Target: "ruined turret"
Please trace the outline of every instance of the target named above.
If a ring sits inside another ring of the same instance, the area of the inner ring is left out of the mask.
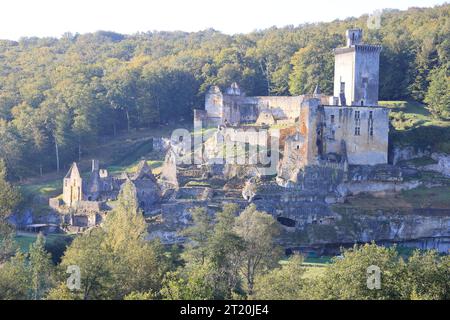
[[[130,176],[130,180],[133,184],[135,186],[139,203],[140,208],[144,210],[144,212],[151,210],[153,205],[157,203],[161,200],[161,192],[160,188],[152,171],[146,160],[141,160],[138,165],[137,171]]]
[[[163,166],[159,180],[159,183],[163,192],[169,189],[173,189],[178,190],[179,186],[177,175],[177,166],[176,159],[177,161],[177,156],[171,146],[166,154]]]
[[[307,146],[305,143],[305,138],[298,130],[296,133],[286,138],[284,150],[283,154],[283,158],[279,165],[277,179],[278,184],[282,186],[287,186],[291,183],[296,183],[298,174],[301,169],[300,164],[304,162],[305,158],[306,151],[305,150]]]
[[[64,179],[63,184],[63,200],[65,204],[69,207],[74,207],[78,203],[83,200],[83,181],[80,174],[77,164],[74,162],[70,168]]]

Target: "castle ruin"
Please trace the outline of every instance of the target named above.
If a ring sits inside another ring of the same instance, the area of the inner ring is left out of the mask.
[[[378,106],[379,64],[381,46],[362,44],[362,30],[358,29],[347,30],[347,47],[335,49],[334,96],[326,96],[320,93],[320,88],[316,88],[315,93],[296,96],[269,96],[247,97],[235,82],[224,93],[216,86],[211,87],[205,98],[205,110],[195,110],[194,122],[203,127],[219,126],[232,127],[240,127],[250,124],[270,126],[276,124],[286,127],[294,127],[302,139],[297,139],[295,148],[287,147],[299,153],[299,166],[316,165],[320,160],[345,158],[349,165],[374,165],[387,163],[389,124],[388,109]]]

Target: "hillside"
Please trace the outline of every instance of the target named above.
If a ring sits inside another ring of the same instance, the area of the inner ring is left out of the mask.
[[[432,8],[412,8],[405,11],[383,10],[381,29],[367,29],[367,16],[330,22],[260,30],[248,34],[226,35],[211,29],[195,33],[179,32],[151,32],[128,35],[102,31],[90,34],[66,34],[60,38],[24,38],[19,41],[0,40],[0,157],[6,161],[11,179],[25,180],[32,176],[55,171],[58,162],[62,169],[90,150],[118,134],[138,129],[191,121],[193,108],[202,108],[205,90],[211,85],[227,86],[236,80],[249,96],[310,93],[318,83],[326,95],[332,90],[333,58],[332,49],[343,45],[345,30],[350,27],[364,28],[364,42],[383,45],[380,64],[380,98],[386,100],[408,100],[425,101],[428,94],[432,97],[440,97],[439,92],[444,92],[449,59],[450,5],[442,5]],[[438,109],[431,109],[439,117],[448,114],[447,105],[438,102]]]
[[[164,159],[164,154],[153,151],[153,138],[164,137],[170,137],[173,127],[162,127],[152,129],[142,130],[121,134],[113,138],[105,139],[104,143],[86,149],[78,163],[82,174],[86,174],[90,171],[92,159],[98,159],[102,168],[107,169],[110,174],[114,175],[123,172],[134,172],[137,164],[142,158],[146,159],[156,175]],[[31,206],[38,211],[41,206],[44,213],[47,210],[48,198],[56,196],[62,193],[62,180],[70,166],[65,166],[59,173],[53,172],[39,176],[33,177],[20,182],[19,185],[25,197],[26,204]]]

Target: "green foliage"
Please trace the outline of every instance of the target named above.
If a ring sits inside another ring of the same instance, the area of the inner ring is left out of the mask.
[[[54,279],[54,267],[51,261],[51,255],[45,249],[45,241],[43,236],[39,235],[34,243],[30,245],[29,255],[17,250],[15,255],[0,267],[0,300],[5,299],[21,300],[28,299],[38,300],[43,299],[52,286]]]
[[[68,285],[64,282],[63,282],[58,285],[50,290],[46,297],[46,300],[80,300],[80,296],[69,290]]]
[[[450,299],[450,257],[430,251],[399,252],[396,247],[386,248],[372,243],[344,250],[341,257],[333,258],[331,262],[320,267],[305,263],[303,257],[295,255],[277,265],[279,252],[274,240],[279,231],[273,218],[250,205],[239,216],[239,207],[234,204],[227,204],[216,216],[214,225],[202,209],[196,209],[194,223],[188,236],[198,238],[195,246],[186,248],[185,261],[181,261],[178,248],[172,248],[166,255],[159,242],[145,241],[142,221],[130,219],[133,215],[140,215],[139,211],[126,212],[124,208],[134,208],[132,186],[128,185],[121,194],[120,200],[122,204],[116,208],[115,215],[107,222],[108,228],[95,228],[76,238],[66,251],[60,265],[58,278],[59,282],[55,282],[50,256],[45,250],[43,237],[39,236],[31,246],[28,255],[19,251],[0,267],[0,299],[46,299],[51,300],[110,299],[141,300],[166,299],[199,300],[222,299],[343,299],[437,299]],[[72,291],[66,286],[67,266],[80,266],[81,276],[81,289]],[[378,266],[381,272],[381,289],[368,289],[368,266]],[[122,223],[131,237],[123,237],[117,225]],[[203,258],[189,253],[193,249],[197,254],[201,246]],[[198,230],[203,234],[200,238],[192,230]],[[206,225],[211,231],[206,232]]]
[[[422,253],[417,251],[406,261],[399,257],[395,247],[387,248],[378,246],[374,244],[366,244],[343,252],[343,258],[334,260],[332,264],[326,266],[323,273],[309,284],[303,294],[309,299],[348,299],[367,300],[379,299],[383,300],[402,299],[448,299],[448,292],[450,276],[448,265],[449,261],[448,256],[440,256],[434,251]],[[380,267],[380,289],[369,289],[367,284],[368,274],[367,268],[371,266]]]
[[[448,65],[447,65],[440,68],[433,70],[430,75],[430,84],[427,92],[425,98],[429,110],[435,117],[443,119],[450,119],[450,71]]]
[[[226,204],[221,212],[216,213],[215,225],[205,208],[196,208],[192,209],[193,225],[185,230],[184,235],[189,237],[190,241],[183,255],[186,264],[174,272],[166,274],[161,294],[164,299],[233,299],[246,296],[242,283],[246,283],[247,294],[251,295],[255,277],[265,272],[276,264],[280,253],[274,242],[274,238],[279,232],[277,224],[273,217],[265,213],[257,211],[255,206],[251,205],[238,216],[239,208],[236,204]]]
[[[68,266],[74,265],[80,267],[81,275],[81,290],[73,295],[80,299],[95,299],[104,298],[103,292],[107,290],[108,282],[111,281],[111,276],[108,263],[110,259],[110,253],[102,249],[102,244],[104,241],[104,231],[100,229],[95,229],[75,239],[65,252],[60,267],[64,286],[67,278],[66,273]],[[54,296],[55,292],[51,291],[50,297]]]
[[[11,257],[16,249],[16,245],[14,241],[14,231],[11,225],[7,221],[8,217],[21,201],[21,195],[18,189],[13,186],[6,180],[7,174],[5,162],[0,157],[0,263]]]
[[[450,148],[448,142],[450,139],[450,122],[437,118],[429,111],[427,106],[413,101],[379,101],[380,105],[390,108],[390,122],[392,126],[389,135],[390,143],[395,146],[411,146],[415,148],[424,150],[430,148],[432,152],[442,152],[446,153],[450,152]]]
[[[404,266],[399,260],[395,248],[389,248],[379,247],[374,244],[369,244],[359,247],[343,252],[343,259],[335,259],[334,263],[329,266],[323,275],[313,286],[311,293],[313,299],[357,299],[361,300],[372,299],[397,299],[401,297],[398,286],[398,279],[402,274]],[[381,286],[381,290],[372,290],[367,287],[367,268],[373,265],[379,267],[382,271]]]
[[[147,241],[145,238],[147,234],[147,226],[138,206],[135,187],[130,180],[122,188],[115,208],[107,217],[102,228],[92,230],[75,239],[66,251],[61,263],[61,271],[65,271],[70,264],[80,266],[82,289],[75,293],[75,298],[88,299],[121,299],[134,292],[159,292],[163,274],[168,267],[167,260],[163,253],[162,247],[158,241]],[[52,292],[51,297],[65,292]]]
[[[290,93],[294,95],[309,93],[313,93],[316,85],[320,86],[322,93],[329,95],[333,94],[334,55],[330,48],[341,46],[341,38],[337,35],[322,34],[320,38],[315,42],[303,48],[302,48],[293,55],[291,62],[293,69],[290,74],[289,89]]]
[[[251,203],[240,215],[236,220],[234,229],[237,235],[243,239],[244,249],[241,255],[242,259],[240,269],[246,280],[248,294],[252,296],[255,278],[258,274],[275,265],[280,255],[280,248],[274,243],[275,237],[279,235],[280,231],[279,225],[272,216],[264,212],[257,211],[255,205]]]
[[[20,203],[21,197],[19,190],[12,185],[7,181],[7,174],[5,162],[0,157],[0,224],[5,219],[11,214],[13,209]]]
[[[271,28],[246,34],[226,35],[211,29],[195,33],[175,32],[150,32],[131,35],[121,35],[103,31],[80,35],[69,35],[56,39],[23,38],[19,41],[0,41],[2,60],[0,84],[0,153],[5,160],[14,178],[23,179],[36,174],[62,168],[87,152],[87,148],[96,145],[102,137],[115,135],[120,131],[128,131],[172,122],[191,121],[193,108],[202,108],[204,101],[204,94],[210,85],[218,85],[224,89],[236,80],[248,95],[278,95],[311,93],[317,83],[326,94],[332,90],[333,48],[344,44],[344,31],[351,26],[364,28],[366,42],[381,44],[380,95],[382,99],[407,99],[426,100],[432,112],[439,116],[446,117],[441,109],[445,103],[438,93],[444,89],[441,73],[433,70],[440,70],[448,64],[450,54],[448,14],[450,5],[444,5],[423,9],[412,8],[405,11],[383,10],[381,30],[367,30],[367,16],[326,23],[307,24],[296,27]]]
[[[172,299],[177,296],[185,296],[195,299],[228,299],[241,292],[239,271],[240,255],[243,249],[242,241],[233,229],[238,208],[235,204],[226,204],[221,212],[217,213],[215,224],[204,208],[196,208],[192,209],[193,225],[185,230],[183,234],[189,237],[191,242],[187,245],[183,256],[187,263],[184,269],[172,274],[166,279],[162,294],[165,298]],[[199,297],[195,298],[195,293],[203,287],[206,291]]]
[[[434,251],[429,251],[423,252],[415,251],[413,255],[408,260],[406,276],[404,278],[404,283],[405,291],[402,298],[409,299],[438,300],[450,300],[450,256],[440,256]]]
[[[190,242],[187,244],[186,257],[187,260],[193,263],[204,264],[207,254],[207,243],[212,232],[212,218],[208,213],[206,208],[196,207],[191,210],[192,220],[193,222],[191,226],[182,231],[182,235],[187,236]]]
[[[29,264],[31,281],[32,295],[32,299],[39,300],[43,298],[46,294],[48,290],[52,285],[54,268],[52,262],[51,258],[51,254],[45,250],[45,240],[42,234],[39,234],[34,243],[30,246],[29,255]]]
[[[0,300],[24,300],[28,298],[30,290],[29,275],[29,271],[27,265],[27,256],[19,251],[17,251],[16,255],[7,262],[2,265],[0,269]]]
[[[305,271],[305,267],[303,265],[303,256],[293,255],[288,261],[279,268],[274,269],[267,273],[257,278],[255,284],[255,291],[252,297],[253,299],[262,300],[293,300],[302,299],[302,291],[305,290],[305,282],[303,279]]]
[[[223,299],[230,299],[237,295],[242,294],[241,281],[239,273],[239,265],[241,262],[241,254],[244,249],[243,239],[233,231],[235,223],[236,217],[239,211],[239,206],[235,204],[225,204],[223,210],[216,215],[216,222],[214,228],[213,233],[209,239],[207,246],[209,260],[214,270],[213,278],[216,295]]]
[[[163,299],[172,300],[203,300],[220,299],[214,295],[214,283],[211,275],[213,271],[211,266],[210,266],[208,261],[202,264],[193,265],[182,271],[174,272],[170,272],[165,275],[161,292]]]
[[[143,292],[145,293],[137,292],[132,292],[124,297],[124,300],[153,300],[154,298],[154,297],[153,293],[149,292]]]

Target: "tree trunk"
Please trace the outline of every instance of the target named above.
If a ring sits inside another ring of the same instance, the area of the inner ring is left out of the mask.
[[[269,97],[271,93],[270,85],[269,68],[268,64],[266,63],[265,62],[265,67],[264,69],[263,62],[261,61],[259,62],[261,71],[265,77],[266,78],[267,86],[267,93]]]
[[[247,263],[247,283],[248,295],[250,296],[253,294],[254,272],[253,266],[251,261],[249,260]]]
[[[125,109],[127,121],[127,130],[129,133],[130,129],[130,118],[128,108]]]
[[[80,163],[81,159],[81,138],[79,138],[78,151],[78,160]]]
[[[55,148],[56,158],[56,163],[57,173],[61,172],[60,171],[60,163],[59,152],[59,148],[58,143],[56,137],[54,137]]]

